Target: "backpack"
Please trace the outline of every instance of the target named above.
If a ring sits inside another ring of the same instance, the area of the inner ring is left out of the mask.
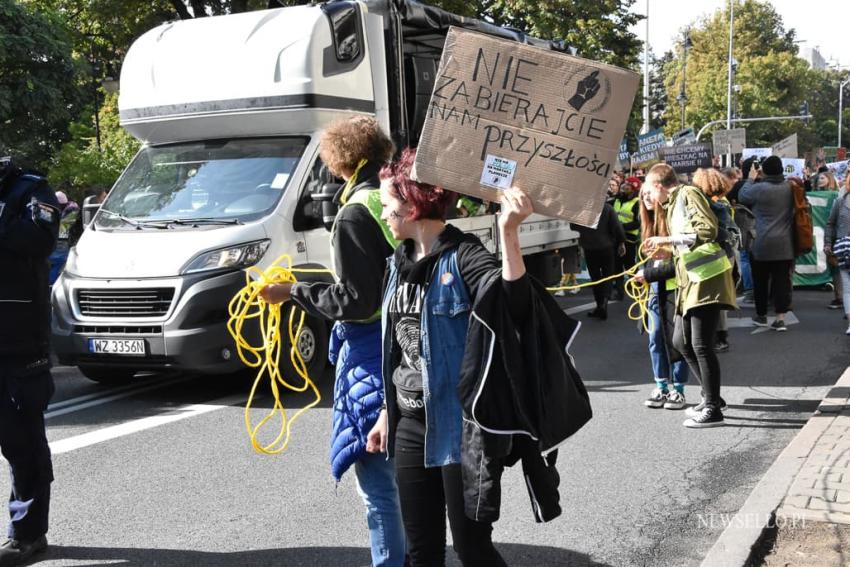
[[[811,251],[814,246],[813,224],[810,206],[805,194],[805,190],[802,184],[791,182],[789,184],[792,191],[793,215],[793,234],[794,252],[796,258]]]
[[[739,203],[734,205],[734,221],[738,228],[741,236],[740,245],[741,250],[749,251],[755,241],[756,235],[756,227],[755,217],[751,210]]]
[[[735,250],[739,248],[742,240],[742,236],[741,231],[732,218],[732,206],[725,201],[715,201],[709,198],[709,204],[711,209],[718,221],[718,233],[715,241],[723,248],[729,258],[735,257]]]

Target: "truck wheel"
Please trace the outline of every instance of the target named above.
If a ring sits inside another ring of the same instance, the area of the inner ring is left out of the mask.
[[[136,371],[122,368],[99,367],[91,366],[80,366],[79,369],[84,376],[93,381],[104,384],[108,384],[126,382],[132,379]]]
[[[308,373],[313,381],[319,383],[328,363],[328,350],[329,332],[328,325],[320,319],[306,315],[300,334],[297,338],[297,346],[307,366]],[[289,310],[285,310],[282,314],[281,326],[282,340],[279,365],[285,379],[296,381],[297,374],[290,358],[291,345],[288,334]]]

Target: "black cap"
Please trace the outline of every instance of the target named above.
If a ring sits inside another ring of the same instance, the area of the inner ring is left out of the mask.
[[[768,156],[761,164],[761,169],[765,175],[773,176],[782,175],[783,173],[783,166],[781,158],[777,156]]]

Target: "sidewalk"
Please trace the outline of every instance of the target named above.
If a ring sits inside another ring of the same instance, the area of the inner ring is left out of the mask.
[[[702,562],[703,567],[741,567],[747,565],[809,565],[821,567],[845,564],[840,551],[850,537],[850,368],[847,368],[803,428],[774,462]],[[776,541],[765,542],[766,537]]]

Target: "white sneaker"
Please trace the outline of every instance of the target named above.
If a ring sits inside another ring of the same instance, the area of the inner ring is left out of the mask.
[[[565,295],[565,290],[559,290],[555,292],[554,295],[558,297],[564,297]]]
[[[577,288],[575,289],[571,289],[569,293],[573,295],[579,294],[581,290]]]
[[[667,399],[663,405],[664,409],[673,410],[679,410],[685,408],[686,402],[684,395],[680,393],[676,390],[672,390],[667,394]]]
[[[845,333],[846,335],[850,335],[850,327],[849,325]]]

